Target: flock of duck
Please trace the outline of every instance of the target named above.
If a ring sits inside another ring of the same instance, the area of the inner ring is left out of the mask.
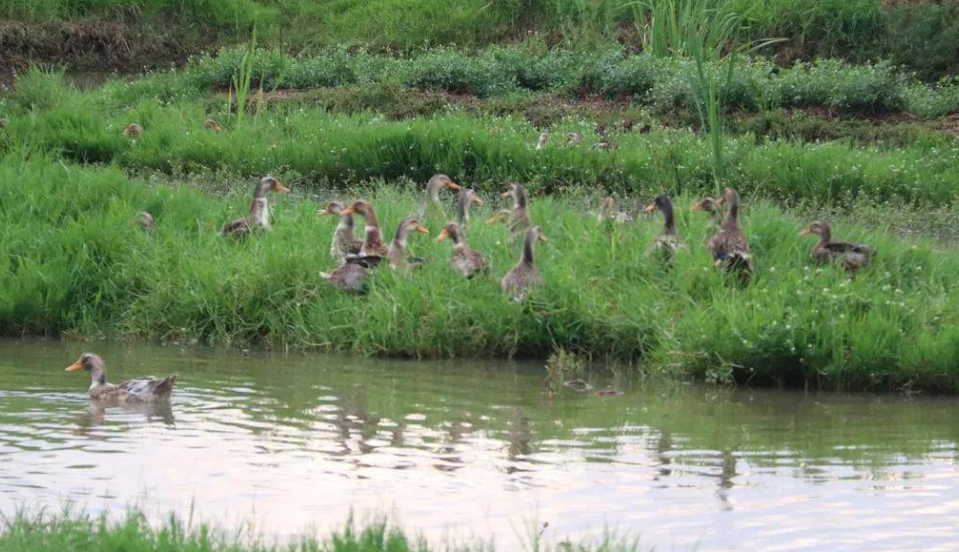
[[[370,202],[358,198],[349,205],[334,200],[317,212],[317,216],[339,216],[339,221],[333,233],[329,254],[339,263],[333,271],[320,273],[321,277],[339,290],[358,293],[364,290],[370,272],[385,263],[392,269],[405,271],[422,264],[423,260],[407,255],[407,241],[413,233],[430,233],[418,220],[428,208],[443,213],[440,195],[443,190],[457,191],[457,220],[445,223],[435,241],[451,240],[450,268],[468,278],[488,273],[491,265],[486,255],[469,247],[466,239],[470,207],[484,203],[474,190],[462,187],[445,174],[437,174],[427,182],[428,202],[419,215],[401,220],[390,243],[386,244],[376,213]],[[522,238],[522,248],[518,262],[500,279],[500,287],[512,300],[522,301],[530,289],[542,283],[542,276],[534,261],[534,245],[548,239],[531,220],[528,195],[522,184],[511,182],[501,196],[513,200],[513,208],[497,212],[486,223],[507,222],[510,244]],[[706,212],[713,217],[714,229],[706,244],[712,255],[715,267],[736,276],[742,282],[748,281],[755,269],[747,238],[739,225],[740,200],[736,190],[725,188],[720,199],[707,197],[693,205],[692,210]],[[104,360],[94,354],[85,352],[67,371],[83,370],[91,373],[90,398],[95,400],[150,401],[169,397],[177,377],[135,379],[116,385],[107,384]],[[870,249],[862,244],[833,241],[829,225],[821,219],[808,225],[800,235],[818,234],[819,240],[811,254],[816,261],[840,261],[851,274],[870,263]],[[272,176],[265,176],[256,184],[248,216],[227,222],[219,232],[222,237],[242,238],[257,230],[267,230],[270,226],[268,194],[288,193],[289,189]],[[676,229],[672,202],[668,196],[660,195],[643,210],[648,213],[661,211],[664,221],[663,229],[650,246],[659,253],[667,260],[686,245]],[[627,223],[631,217],[618,209],[613,198],[608,196],[603,200],[598,218],[615,223]],[[156,222],[148,212],[141,212],[136,220],[148,233],[153,234]],[[354,237],[354,215],[364,218],[365,224],[363,240]]]

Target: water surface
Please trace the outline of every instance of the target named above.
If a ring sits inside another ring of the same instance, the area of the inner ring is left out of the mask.
[[[254,521],[264,531],[289,535],[341,526],[348,514],[393,513],[403,526],[436,538],[494,534],[500,550],[515,550],[532,526],[547,521],[546,540],[595,535],[610,526],[660,550],[956,550],[959,545],[959,401],[952,398],[918,398],[641,385],[609,375],[592,377],[597,386],[614,385],[626,394],[608,399],[572,392],[550,399],[542,394],[542,365],[467,361],[417,362],[310,355],[188,349],[109,343],[0,341],[0,513],[22,505],[57,505],[74,500],[95,511],[137,504],[155,513],[196,509],[206,518],[229,524]],[[180,373],[177,391],[169,406],[102,408],[87,401],[88,375],[62,372],[86,348],[103,354],[111,381],[152,374]]]

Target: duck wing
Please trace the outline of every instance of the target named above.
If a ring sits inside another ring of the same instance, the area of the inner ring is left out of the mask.
[[[149,401],[159,398],[168,397],[172,392],[177,376],[175,373],[164,378],[156,378],[151,376],[147,378],[129,380],[118,385],[117,390],[121,390],[141,400]]]
[[[220,231],[220,236],[243,237],[249,235],[251,231],[250,225],[247,219],[236,219],[225,224]]]
[[[348,262],[334,269],[331,273],[320,272],[320,276],[340,291],[357,292],[361,292],[365,290],[366,282],[369,271],[367,267],[361,264]]]
[[[867,245],[847,242],[830,242],[823,247],[831,253],[836,254],[842,254],[855,253],[868,255],[870,251]]]
[[[373,255],[352,255],[346,257],[346,264],[358,265],[367,268],[373,268],[377,266],[382,262],[384,257]]]

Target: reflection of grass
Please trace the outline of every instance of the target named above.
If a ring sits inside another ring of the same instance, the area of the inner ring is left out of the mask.
[[[231,530],[171,515],[159,524],[149,523],[142,512],[130,510],[118,522],[69,511],[59,515],[18,513],[0,522],[0,550],[7,552],[120,552],[143,551],[166,552],[428,552],[439,549],[449,552],[468,552],[493,551],[492,540],[484,542],[471,535],[468,544],[445,544],[439,548],[385,521],[357,523],[351,518],[342,529],[334,531],[324,538],[306,535],[281,545],[249,529]],[[530,539],[530,552],[549,552],[553,550],[568,552],[634,552],[640,549],[635,542],[608,533],[598,538],[580,543],[564,542],[554,546],[545,545],[537,535]]]
[[[316,273],[333,266],[327,250],[333,221],[317,221],[313,202],[293,203],[278,197],[272,233],[235,244],[215,235],[220,223],[247,209],[249,189],[227,200],[180,188],[142,186],[113,169],[86,169],[41,159],[25,160],[9,155],[0,166],[4,208],[0,252],[9,262],[0,267],[0,331],[7,334],[68,331],[92,334],[113,329],[135,335],[184,340],[288,343],[293,346],[406,356],[545,355],[557,347],[598,356],[642,360],[652,369],[710,379],[877,389],[910,386],[952,390],[958,387],[959,295],[955,291],[959,254],[861,229],[851,221],[835,220],[836,233],[871,244],[879,253],[873,266],[852,281],[834,266],[816,267],[809,262],[810,241],[796,236],[803,222],[764,202],[747,204],[745,224],[760,269],[757,279],[743,290],[730,285],[714,269],[702,244],[709,227],[707,219],[688,212],[689,197],[676,198],[680,229],[690,246],[666,270],[644,254],[661,224],[656,219],[610,229],[587,214],[583,201],[570,197],[536,198],[531,213],[551,239],[537,254],[548,283],[522,306],[504,301],[496,281],[515,261],[502,227],[476,224],[469,231],[470,244],[492,257],[492,277],[467,281],[455,276],[446,264],[448,248],[424,239],[411,239],[412,253],[428,258],[427,266],[412,276],[376,270],[366,297],[345,296],[322,284]],[[376,205],[388,236],[400,219],[418,210],[424,198],[386,186],[368,196]],[[144,207],[158,218],[153,241],[128,222]],[[445,219],[430,214],[424,222],[435,231]]]

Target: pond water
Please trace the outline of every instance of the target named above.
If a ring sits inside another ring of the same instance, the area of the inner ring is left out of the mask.
[[[538,523],[549,522],[543,536],[548,541],[596,535],[611,527],[660,550],[955,550],[959,541],[959,402],[955,399],[720,389],[685,385],[649,386],[608,375],[594,377],[596,386],[614,385],[626,394],[605,398],[571,391],[551,399],[542,394],[542,365],[465,361],[423,362],[98,343],[0,341],[0,512],[76,501],[95,511],[137,504],[158,515],[172,510],[187,514],[193,506],[204,518],[228,524],[250,522],[268,533],[290,535],[342,526],[351,508],[359,516],[389,513],[406,528],[436,539],[494,535],[499,550],[515,550]],[[179,372],[178,389],[169,406],[101,408],[87,400],[88,374],[62,371],[86,348],[102,354],[112,380]]]

